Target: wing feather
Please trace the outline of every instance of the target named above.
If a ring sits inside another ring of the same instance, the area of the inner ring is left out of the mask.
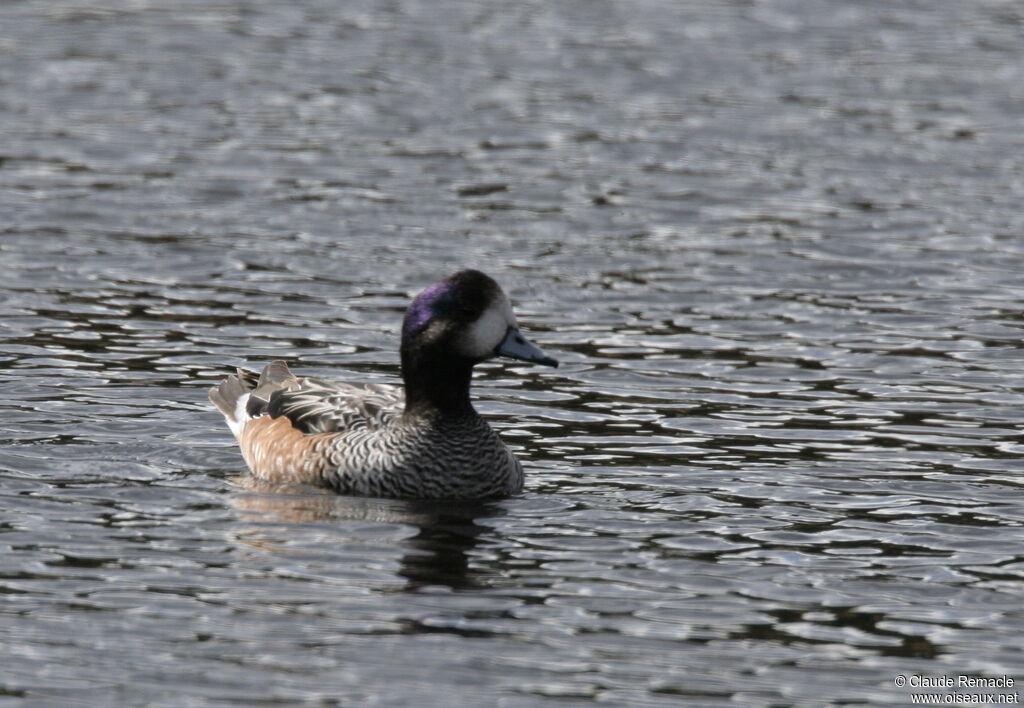
[[[377,384],[358,385],[312,378],[298,378],[288,382],[287,388],[277,388],[270,393],[265,410],[274,418],[283,416],[289,418],[296,428],[307,434],[328,433],[368,428],[375,430],[400,414],[404,403],[404,392],[400,387]]]

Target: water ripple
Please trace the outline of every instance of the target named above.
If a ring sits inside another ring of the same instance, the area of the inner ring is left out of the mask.
[[[0,41],[0,204],[0,408],[0,694],[25,704],[209,704],[504,705],[895,705],[910,701],[894,675],[1019,675],[1024,528],[1018,383],[1024,181],[1014,116],[1021,108],[1020,13],[1001,3],[854,6],[797,2],[635,5],[430,3],[181,4],[172,14],[138,1],[93,6],[32,0],[0,6],[0,20],[20,31]],[[505,285],[530,336],[564,362],[553,372],[505,362],[478,367],[478,406],[528,466],[526,494],[490,504],[436,505],[358,499],[254,485],[204,390],[232,367],[285,357],[310,374],[394,383],[401,313],[411,293],[460,266],[482,267]]]

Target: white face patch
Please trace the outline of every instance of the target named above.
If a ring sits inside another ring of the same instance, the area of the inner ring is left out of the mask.
[[[499,293],[490,306],[466,331],[458,342],[458,351],[465,356],[476,359],[482,359],[492,355],[505,336],[509,327],[516,327],[516,320],[510,304],[507,298],[503,293]]]

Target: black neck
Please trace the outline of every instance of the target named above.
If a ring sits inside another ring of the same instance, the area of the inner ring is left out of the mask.
[[[443,356],[433,355],[429,352],[411,350],[403,346],[401,354],[402,374],[405,385],[405,414],[421,414],[438,413],[446,417],[455,417],[476,414],[470,399],[470,386],[474,361],[460,357],[454,357],[449,353]]]

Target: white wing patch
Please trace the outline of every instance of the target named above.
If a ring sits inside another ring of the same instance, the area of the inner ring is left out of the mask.
[[[251,393],[246,393],[239,397],[237,401],[233,417],[225,416],[226,420],[236,439],[240,439],[242,431],[246,424],[250,419],[246,411],[246,406],[250,397]]]

